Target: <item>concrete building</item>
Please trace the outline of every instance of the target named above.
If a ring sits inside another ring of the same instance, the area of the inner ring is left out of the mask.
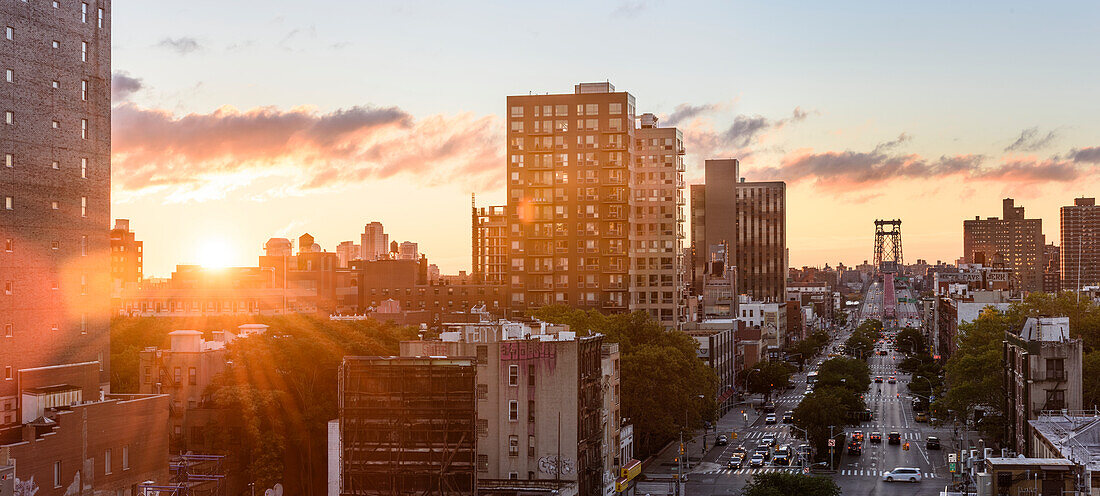
[[[345,357],[341,368],[338,394],[339,410],[339,496],[354,496],[413,494],[431,494],[443,496],[472,496],[478,494],[475,478],[475,451],[479,427],[476,423],[475,364],[470,358],[413,357]]]
[[[595,496],[612,494],[619,467],[603,465],[608,460],[622,457],[607,457],[608,451],[619,451],[621,445],[608,446],[605,442],[622,432],[620,391],[617,385],[619,359],[616,347],[604,345],[602,336],[578,337],[565,326],[486,321],[448,324],[438,340],[401,342],[401,356],[476,357],[478,443],[477,462],[479,494],[528,494],[515,489],[550,490],[557,488],[558,494]],[[602,370],[605,363],[613,370]]]
[[[1052,243],[1048,243],[1044,248],[1043,291],[1049,293],[1057,293],[1061,291],[1061,275],[1060,248]]]
[[[1076,489],[1083,494],[1094,494],[1100,486],[1100,419],[1096,410],[1074,411],[1066,410],[1057,412],[1045,412],[1030,422],[1030,456],[1057,459],[1072,463],[1074,475],[1079,475]]]
[[[706,321],[716,319],[736,319],[738,315],[737,268],[731,265],[728,256],[728,243],[721,243],[712,247],[708,262],[703,266],[702,283],[701,290],[698,297],[699,305],[699,321]]]
[[[130,229],[128,219],[116,219],[114,228],[110,231],[110,266],[112,285],[112,289],[118,289],[128,284],[139,284],[143,278],[143,242],[136,240],[135,235]]]
[[[469,312],[474,306],[496,315],[506,315],[506,291],[504,286],[497,284],[475,283],[471,277],[452,282],[442,279],[432,282],[428,281],[426,258],[420,261],[397,260],[355,261],[351,269],[354,286],[358,289],[356,309],[360,312],[375,311],[374,317],[384,321],[388,320],[400,324],[440,324],[442,316],[457,312]]]
[[[351,261],[360,259],[361,253],[361,246],[351,241],[343,241],[337,245],[336,251],[339,267],[340,268],[348,268]]]
[[[417,243],[409,241],[405,241],[400,243],[398,251],[398,259],[405,260],[419,260],[420,256]]]
[[[476,282],[481,282],[493,284],[505,284],[509,255],[508,244],[508,220],[505,206],[480,207],[472,206],[472,223],[473,227],[472,240],[472,269]]]
[[[369,261],[389,258],[388,256],[390,245],[388,235],[384,233],[383,225],[379,222],[375,221],[365,225],[364,231],[361,235],[360,251],[360,259]]]
[[[1028,318],[1019,334],[1006,332],[1003,357],[1006,394],[1004,407],[1008,432],[1007,439],[1016,441],[1015,451],[1022,454],[1032,452],[1029,445],[1028,422],[1038,417],[1042,412],[1066,409],[1076,411],[1082,409],[1082,340],[1070,338],[1068,317],[1041,318]]]
[[[736,320],[743,322],[746,327],[759,327],[762,331],[762,344],[769,353],[775,353],[789,344],[789,338],[787,330],[787,316],[788,302],[765,302],[752,300],[741,294],[738,309],[740,313]]]
[[[644,311],[667,328],[674,328],[686,318],[685,298],[686,294],[683,246],[684,200],[683,159],[684,149],[682,132],[674,127],[658,127],[658,118],[650,112],[640,115],[640,126],[635,132],[634,148],[635,158],[628,177],[620,180],[629,183],[631,212],[629,244],[630,256],[631,311]],[[620,181],[619,175],[612,175],[609,182]]]
[[[1062,288],[1076,290],[1080,288],[1100,285],[1100,206],[1096,205],[1095,198],[1076,198],[1073,206],[1062,206],[1060,212],[1061,252],[1060,256]]]
[[[736,189],[739,176],[739,162],[735,159],[711,159],[705,161],[704,184],[691,186],[692,246],[692,293],[697,295],[702,294],[706,264],[714,260],[719,246],[725,244],[724,255],[729,265],[736,265],[738,241],[737,218],[737,194]]]
[[[1079,470],[1068,460],[1056,457],[1042,458],[1018,458],[990,457],[984,459],[983,472],[976,476],[979,496],[1020,495],[1051,496],[1078,495],[1083,496],[1089,492],[1078,493]]]
[[[1023,291],[1043,291],[1043,275],[1045,238],[1042,231],[1042,219],[1025,219],[1024,208],[1015,206],[1012,198],[1005,198],[1003,202],[1003,218],[992,217],[983,220],[979,217],[964,221],[964,258],[967,263],[975,263],[990,266],[1002,260],[1006,267],[1011,269],[1014,287]]]
[[[698,343],[697,354],[698,358],[714,371],[718,378],[718,388],[715,396],[720,415],[732,408],[734,402],[730,401],[735,391],[738,367],[736,361],[735,335],[739,325],[738,321],[731,319],[716,319],[700,322],[689,322],[684,324],[683,331]]]

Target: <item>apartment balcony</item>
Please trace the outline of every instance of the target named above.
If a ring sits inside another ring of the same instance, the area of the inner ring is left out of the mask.
[[[620,168],[624,167],[623,163],[619,161],[606,161],[602,163],[602,167],[605,168]]]
[[[609,290],[625,290],[626,288],[624,283],[609,283],[605,285],[605,288]]]
[[[549,274],[553,272],[553,268],[550,266],[535,266],[528,270],[528,274]]]
[[[606,148],[612,150],[625,150],[626,146],[622,143],[621,142],[617,143],[613,142],[608,144],[607,143]]]
[[[554,165],[548,164],[543,164],[537,161],[529,165],[527,168],[531,170],[552,170]]]
[[[552,291],[554,288],[553,284],[535,283],[537,284],[530,284],[526,286],[526,289],[530,291],[537,291],[541,292],[548,291]]]

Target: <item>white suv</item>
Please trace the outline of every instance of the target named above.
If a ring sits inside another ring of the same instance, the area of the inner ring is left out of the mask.
[[[899,481],[920,482],[922,479],[922,475],[920,469],[916,468],[898,467],[893,470],[886,472],[883,476],[883,480],[888,482]]]

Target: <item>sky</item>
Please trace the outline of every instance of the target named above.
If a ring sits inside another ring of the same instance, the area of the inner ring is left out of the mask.
[[[565,1],[555,2],[335,1],[325,2],[116,0],[113,4],[113,217],[126,218],[145,245],[145,274],[165,278],[178,263],[254,265],[266,239],[311,233],[330,252],[343,240],[357,240],[366,222],[382,221],[391,240],[412,241],[446,274],[470,269],[470,194],[483,206],[505,201],[504,116],[506,95],[572,92],[574,83],[606,80],[635,96],[639,113],[652,112],[684,132],[688,184],[700,183],[705,158],[739,157],[746,180],[786,180],[790,265],[856,264],[873,257],[874,218],[902,218],[905,260],[953,261],[962,254],[962,219],[1001,215],[1001,198],[1014,197],[1030,217],[1041,217],[1048,241],[1058,243],[1058,207],[1100,192],[1100,2],[819,2]]]

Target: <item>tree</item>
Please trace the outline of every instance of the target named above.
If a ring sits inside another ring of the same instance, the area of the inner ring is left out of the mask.
[[[774,389],[787,387],[789,384],[789,378],[794,368],[784,362],[758,362],[753,368],[745,372],[747,384],[747,388],[749,392],[769,396]]]
[[[899,332],[896,339],[897,350],[904,353],[921,353],[925,351],[926,347],[923,335],[917,329],[907,328]]]
[[[644,456],[673,440],[683,430],[693,430],[703,426],[703,422],[713,420],[716,412],[715,395],[719,387],[715,373],[697,358],[697,341],[683,333],[666,331],[663,326],[644,312],[606,315],[596,311],[585,311],[561,305],[538,308],[534,316],[544,321],[566,324],[581,336],[597,333],[605,335],[605,342],[620,343],[623,416],[630,418],[635,430],[636,453]]]
[[[932,407],[938,411],[947,411],[957,421],[969,426],[975,411],[981,409],[986,412],[977,426],[987,437],[999,443],[1004,441],[1003,408],[1005,397],[1003,386],[1002,344],[1006,330],[1013,329],[1011,316],[985,310],[972,322],[959,326],[958,348],[945,365],[949,389]]]
[[[870,383],[870,369],[864,360],[841,358],[825,360],[818,369],[818,387],[837,387],[844,388],[856,395],[861,395],[867,390]]]
[[[839,496],[842,490],[830,477],[816,476],[811,476],[781,472],[761,473],[754,474],[752,481],[742,489],[741,496],[788,496],[792,495],[807,496]]]
[[[1083,397],[1082,406],[1085,410],[1100,407],[1100,350],[1094,350],[1085,354],[1083,358]]]

